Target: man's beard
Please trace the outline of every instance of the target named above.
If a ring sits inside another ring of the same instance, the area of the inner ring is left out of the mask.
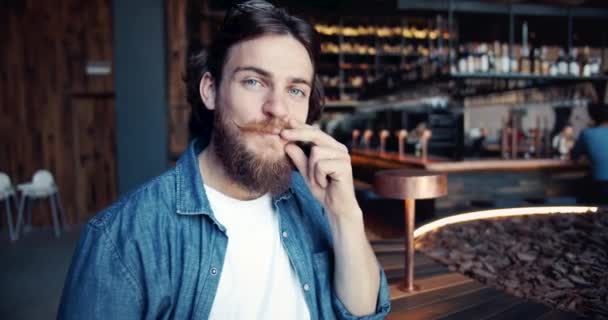
[[[212,138],[215,153],[224,167],[226,174],[233,180],[252,193],[277,195],[285,191],[289,187],[291,173],[294,168],[286,154],[273,161],[267,160],[252,152],[247,148],[243,133],[232,120],[227,118],[221,108],[217,108],[214,115],[214,120]],[[271,120],[263,123],[251,123],[243,126],[251,131],[260,131],[285,126],[275,119]],[[269,147],[268,152],[273,152]]]

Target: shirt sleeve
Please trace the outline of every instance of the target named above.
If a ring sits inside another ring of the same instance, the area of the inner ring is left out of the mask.
[[[375,320],[384,319],[389,313],[391,308],[390,301],[390,295],[389,288],[386,276],[381,266],[379,266],[380,278],[380,284],[375,313],[360,317],[355,316],[350,313],[336,294],[335,291],[332,293],[333,297],[332,301],[337,318],[343,320]]]
[[[585,143],[585,130],[583,130],[580,134],[571,152],[571,158],[575,160],[579,158],[579,157],[587,152],[586,150]]]
[[[140,288],[119,255],[115,245],[103,228],[97,228],[88,224],[83,232],[71,264],[65,284],[57,318],[62,319],[137,319],[142,317],[143,303],[141,297]]]

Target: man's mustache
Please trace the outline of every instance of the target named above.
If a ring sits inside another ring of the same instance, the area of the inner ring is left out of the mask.
[[[233,119],[233,122],[241,131],[263,133],[270,134],[276,133],[275,129],[279,132],[284,129],[289,128],[288,120],[281,119],[277,118],[270,119],[258,122],[250,122],[242,125],[237,123]]]

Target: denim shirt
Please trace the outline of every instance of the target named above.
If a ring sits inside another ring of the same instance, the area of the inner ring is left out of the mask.
[[[173,168],[125,196],[90,220],[83,232],[71,264],[59,309],[58,319],[205,319],[209,316],[220,278],[228,240],[225,227],[215,219],[205,192],[198,164],[197,156],[207,143],[201,140],[194,140]],[[282,242],[290,261],[300,281],[311,319],[383,319],[390,310],[389,290],[385,274],[379,265],[380,285],[375,314],[357,318],[349,313],[337,296],[333,284],[333,260],[332,237],[325,211],[318,201],[312,196],[301,175],[293,171],[289,189],[273,198],[273,205],[278,214]]]

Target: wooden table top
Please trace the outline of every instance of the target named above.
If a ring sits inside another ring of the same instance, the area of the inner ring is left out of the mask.
[[[433,172],[429,170],[411,169],[397,169],[395,170],[383,170],[376,173],[374,180],[374,192],[383,197],[397,199],[423,199],[436,198],[447,194],[447,177],[444,173]]]

